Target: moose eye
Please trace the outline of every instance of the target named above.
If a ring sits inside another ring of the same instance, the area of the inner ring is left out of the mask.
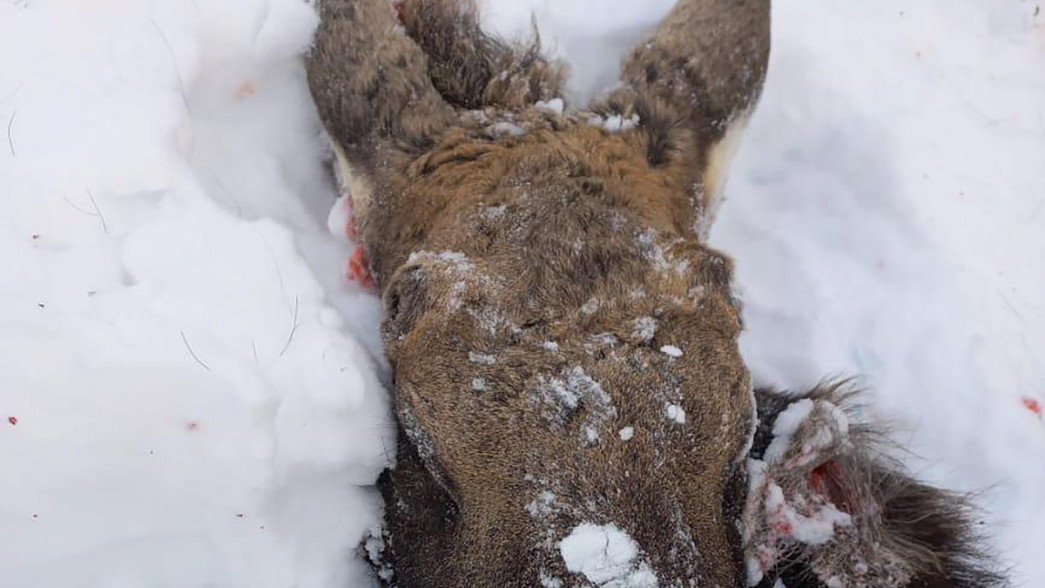
[[[412,330],[417,320],[426,310],[427,276],[424,269],[418,265],[405,267],[395,275],[384,296],[384,305],[386,313],[385,329],[387,334],[390,338],[398,339],[403,337]]]

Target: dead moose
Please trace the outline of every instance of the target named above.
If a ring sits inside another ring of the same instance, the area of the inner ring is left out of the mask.
[[[981,549],[964,499],[919,483],[884,455],[874,428],[856,419],[845,387],[829,384],[798,396],[755,389],[737,347],[742,312],[731,287],[732,261],[705,244],[732,149],[758,97],[768,68],[770,0],[680,0],[656,32],[623,63],[620,87],[588,108],[564,109],[560,98],[565,70],[532,48],[515,48],[483,33],[469,0],[323,0],[317,42],[307,62],[310,89],[335,148],[342,180],[351,192],[359,233],[387,312],[383,333],[395,380],[394,406],[400,429],[397,466],[383,476],[391,584],[404,588],[501,587],[977,587],[1006,585]]]

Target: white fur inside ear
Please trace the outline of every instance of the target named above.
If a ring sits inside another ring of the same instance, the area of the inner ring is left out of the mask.
[[[354,220],[358,224],[365,218],[372,192],[372,187],[362,175],[354,172],[340,146],[334,143],[334,150],[337,161],[337,165],[335,169],[338,181],[343,192],[347,193],[348,197],[352,199],[352,208]]]
[[[709,154],[708,162],[703,175],[704,184],[703,205],[702,213],[698,221],[697,233],[702,239],[706,239],[723,201],[731,163],[740,147],[742,138],[749,121],[752,110],[749,109],[738,116],[730,123],[723,138],[712,147]]]

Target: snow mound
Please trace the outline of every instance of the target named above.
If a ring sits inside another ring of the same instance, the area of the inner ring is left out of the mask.
[[[313,9],[295,0],[234,0],[198,3],[113,1],[104,3],[20,2],[0,4],[0,52],[7,56],[0,67],[0,117],[11,129],[0,156],[0,377],[5,428],[0,429],[0,455],[6,481],[0,506],[0,566],[5,587],[126,586],[361,586],[369,582],[366,566],[352,554],[367,531],[378,523],[379,499],[370,487],[388,459],[392,442],[376,326],[380,304],[342,280],[351,245],[326,230],[326,218],[335,201],[300,60],[317,22]]]
[[[587,522],[576,527],[560,544],[560,552],[567,569],[572,573],[584,575],[589,581],[602,588],[656,588],[658,583],[648,564],[638,559],[639,552],[636,543],[614,524],[598,526]]]

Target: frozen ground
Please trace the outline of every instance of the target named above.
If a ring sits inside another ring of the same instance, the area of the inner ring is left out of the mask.
[[[384,464],[391,441],[377,332],[380,305],[342,277],[353,246],[326,222],[336,196],[322,166],[323,154],[299,59],[315,25],[314,13],[299,0],[131,1],[20,0],[0,4],[0,278],[0,578],[4,587],[336,587],[369,585],[354,546],[378,518],[379,501],[368,488]],[[1034,0],[779,0],[775,10],[774,58],[765,97],[741,151],[712,242],[736,257],[749,328],[742,345],[757,379],[798,388],[829,374],[864,374],[879,413],[896,421],[915,470],[949,488],[983,491],[989,529],[1025,587],[1045,586],[1045,422],[1030,409],[1045,398],[1045,298],[1045,15]],[[572,59],[577,75],[570,98],[589,96],[612,80],[617,58],[669,9],[672,0],[490,0],[487,25],[512,36],[525,28],[534,9],[548,49]]]

